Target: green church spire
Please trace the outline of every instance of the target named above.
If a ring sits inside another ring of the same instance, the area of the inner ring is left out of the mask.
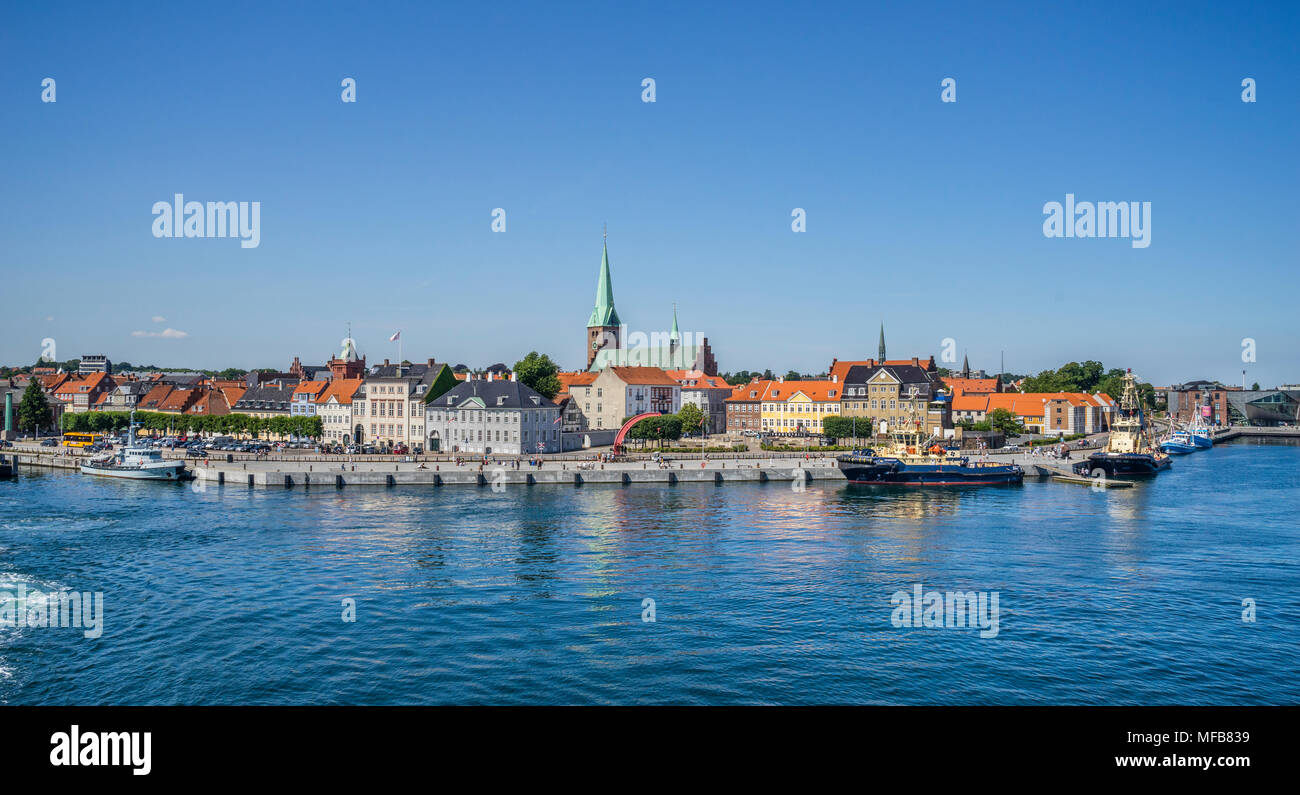
[[[879,346],[878,350],[879,360],[882,364],[886,359],[886,350],[885,337],[883,327],[883,323],[881,323],[880,329]]]
[[[603,247],[602,259],[596,295],[595,306],[588,322],[588,327],[616,327],[621,325],[619,317],[615,309],[607,248],[607,242]]]
[[[673,318],[671,330],[669,338],[670,343],[675,344],[680,341],[680,336],[675,302],[673,308]]]

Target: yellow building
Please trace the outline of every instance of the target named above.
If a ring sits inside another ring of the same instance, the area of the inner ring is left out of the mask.
[[[927,365],[914,359],[908,361],[888,362],[881,366],[870,360],[864,363],[846,362],[843,383],[842,416],[864,418],[871,420],[873,433],[888,432],[905,429],[943,436],[944,429],[951,426],[947,405],[936,401],[936,376],[931,370],[933,360]]]
[[[822,434],[823,418],[840,414],[840,385],[835,381],[770,381],[761,398],[761,429],[764,434],[798,436]]]

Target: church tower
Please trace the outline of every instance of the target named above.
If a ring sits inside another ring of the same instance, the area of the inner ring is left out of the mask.
[[[606,241],[603,247],[602,259],[596,294],[595,305],[587,326],[587,366],[589,370],[597,354],[602,348],[621,349],[620,328],[621,322],[614,306],[612,283],[608,258],[606,233]]]
[[[351,332],[350,324],[349,322],[348,335],[342,342],[342,348],[339,355],[326,362],[333,379],[351,379],[363,377],[366,369],[366,358],[358,354]]]
[[[886,360],[886,350],[885,337],[883,328],[883,324],[881,322],[878,351],[878,362],[883,365]]]

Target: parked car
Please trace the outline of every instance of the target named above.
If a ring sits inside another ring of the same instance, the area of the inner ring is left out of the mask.
[[[49,438],[42,440],[39,444],[44,447],[49,447],[58,446],[59,442],[57,439]]]

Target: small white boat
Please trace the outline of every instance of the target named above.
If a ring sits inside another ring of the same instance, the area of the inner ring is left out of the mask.
[[[128,439],[119,454],[106,453],[83,462],[79,467],[83,474],[123,478],[176,481],[185,479],[188,474],[183,461],[169,461],[164,459],[161,451],[136,441],[134,430],[136,426],[133,410],[129,424]]]

